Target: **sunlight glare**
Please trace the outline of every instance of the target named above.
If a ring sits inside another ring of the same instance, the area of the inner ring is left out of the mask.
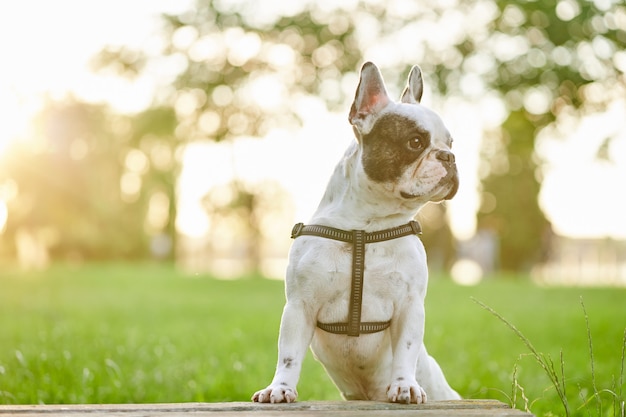
[[[285,83],[275,75],[271,75],[262,75],[253,79],[248,87],[250,97],[253,102],[263,110],[270,111],[279,109],[280,105],[284,103],[286,99],[287,93],[285,89]]]
[[[160,13],[178,13],[187,9],[192,0],[161,0],[134,2],[123,0],[92,1],[70,0],[60,0],[52,2],[44,0],[25,0],[0,3],[0,13],[4,18],[0,30],[0,49],[4,52],[0,72],[0,112],[3,116],[0,128],[0,154],[17,136],[24,136],[35,113],[40,110],[45,94],[60,100],[71,94],[90,102],[108,102],[117,110],[125,112],[139,111],[149,105],[157,81],[155,77],[165,70],[152,68],[152,73],[131,82],[110,76],[99,76],[88,71],[88,61],[106,45],[125,45],[131,48],[154,48],[160,37],[154,36]]]
[[[547,160],[540,196],[540,204],[557,233],[571,237],[588,238],[611,237],[621,239],[626,238],[626,222],[620,221],[626,211],[626,204],[621,187],[626,181],[626,159],[623,154],[626,149],[626,121],[623,116],[626,112],[626,99],[611,104],[606,112],[589,115],[578,121],[568,120],[569,128],[548,130],[539,136],[537,142],[537,152]],[[609,150],[609,162],[596,159],[597,149],[606,138],[612,138]]]
[[[0,200],[0,234],[2,234],[6,228],[6,223],[8,219],[8,209],[7,205],[5,201]]]
[[[8,218],[9,214],[8,207],[8,203],[12,201],[18,194],[19,189],[16,180],[10,179],[5,179],[3,183],[0,183],[0,235],[4,232]]]
[[[468,259],[460,259],[456,261],[451,269],[451,274],[453,281],[460,285],[471,286],[479,284],[483,277],[483,271],[480,265],[476,261]]]
[[[0,112],[3,116],[0,126],[0,155],[16,140],[26,137],[32,120],[32,115],[40,108],[40,104],[30,100],[21,99],[15,90],[12,85],[3,85],[7,80],[0,78]]]

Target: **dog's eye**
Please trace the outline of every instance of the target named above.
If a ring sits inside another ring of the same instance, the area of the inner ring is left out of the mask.
[[[419,151],[423,150],[424,146],[422,141],[419,137],[415,137],[415,138],[410,139],[407,144],[410,149],[415,151]]]

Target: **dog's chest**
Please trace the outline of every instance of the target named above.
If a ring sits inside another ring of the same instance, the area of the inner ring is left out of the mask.
[[[381,321],[388,320],[393,316],[395,307],[408,297],[424,297],[427,282],[426,261],[423,246],[415,235],[390,241],[367,244],[365,250],[362,308],[362,321]],[[307,298],[309,302],[313,302],[318,311],[317,320],[324,322],[342,321],[346,319],[349,308],[353,265],[351,244],[316,238],[299,238],[301,242],[292,248],[292,258],[298,258],[288,276],[288,297],[291,288],[291,296]]]

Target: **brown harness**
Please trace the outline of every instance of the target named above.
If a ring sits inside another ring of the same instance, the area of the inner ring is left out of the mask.
[[[293,227],[291,235],[293,239],[305,235],[326,238],[352,244],[353,251],[352,262],[352,269],[351,292],[349,309],[348,322],[336,323],[325,323],[317,322],[317,327],[325,331],[336,334],[345,334],[349,336],[355,336],[383,331],[390,326],[390,320],[383,322],[361,322],[361,317],[363,285],[363,280],[365,265],[365,244],[390,240],[406,236],[421,234],[421,227],[417,221],[411,221],[404,225],[375,232],[366,232],[362,230],[347,231],[326,226],[318,225],[306,225],[299,223]]]

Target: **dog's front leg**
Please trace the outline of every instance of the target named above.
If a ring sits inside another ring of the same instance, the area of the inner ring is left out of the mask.
[[[256,402],[268,402],[275,403],[286,402],[290,403],[295,401],[298,395],[296,388],[299,379],[302,363],[313,336],[314,328],[310,315],[307,311],[305,303],[301,302],[288,302],[284,309],[281,322],[278,346],[278,361],[274,378],[268,387],[255,393],[251,399]]]
[[[389,401],[405,403],[426,403],[426,393],[416,380],[416,368],[419,351],[423,342],[425,317],[424,306],[422,300],[413,300],[405,304],[395,320],[392,320],[391,332],[393,353],[391,381],[387,393]]]

